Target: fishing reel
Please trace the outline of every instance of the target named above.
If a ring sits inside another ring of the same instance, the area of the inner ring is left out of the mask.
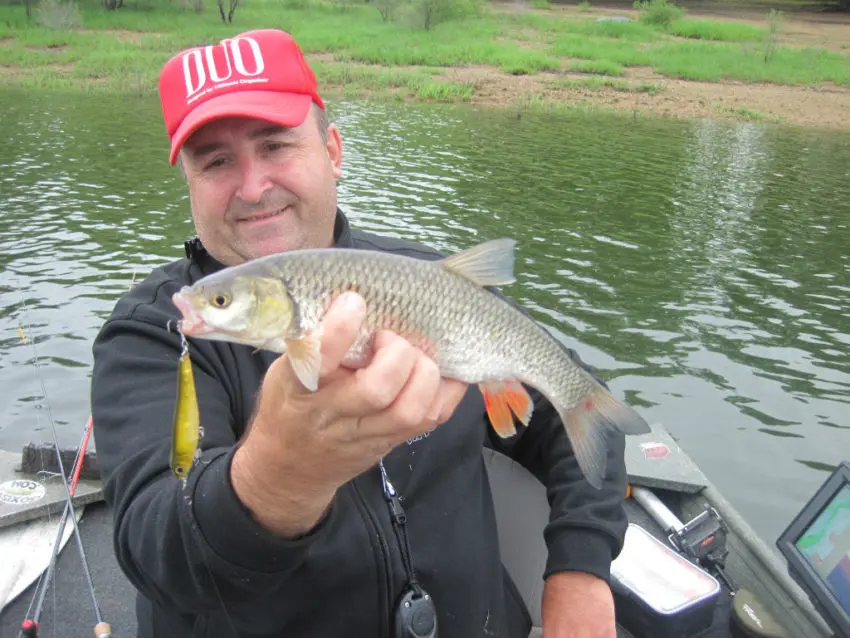
[[[695,562],[701,563],[705,562],[723,567],[728,554],[727,541],[727,526],[716,510],[712,507],[708,507],[693,519],[671,533],[668,538],[672,545]]]
[[[731,591],[736,591],[738,588],[725,571],[725,562],[729,552],[727,545],[728,529],[726,524],[715,508],[707,506],[705,510],[682,526],[671,531],[668,537],[670,544],[696,564],[702,565],[715,573]]]

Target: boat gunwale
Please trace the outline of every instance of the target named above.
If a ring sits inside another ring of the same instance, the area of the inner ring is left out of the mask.
[[[714,508],[726,524],[731,542],[730,553],[734,551],[739,559],[758,577],[760,573],[767,576],[768,583],[771,579],[777,587],[766,585],[764,577],[760,579],[759,589],[770,594],[776,602],[775,606],[787,611],[786,617],[794,621],[794,608],[801,612],[803,620],[819,630],[821,636],[828,638],[834,637],[834,633],[815,607],[808,595],[791,576],[787,570],[787,565],[778,550],[773,551],[766,541],[760,536],[731,503],[709,479],[705,488],[696,494],[682,494],[685,498],[682,505],[682,511],[694,515],[705,509],[705,503]],[[777,591],[789,599],[792,606],[788,607],[777,597]],[[744,550],[734,547],[736,541]],[[773,609],[774,605],[767,605],[769,609]],[[808,634],[806,638],[816,638]]]

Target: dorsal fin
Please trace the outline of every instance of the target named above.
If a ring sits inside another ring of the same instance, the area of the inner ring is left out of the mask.
[[[514,264],[514,249],[516,241],[509,238],[502,238],[486,242],[446,258],[440,262],[445,268],[481,286],[509,285],[515,281],[513,270]]]

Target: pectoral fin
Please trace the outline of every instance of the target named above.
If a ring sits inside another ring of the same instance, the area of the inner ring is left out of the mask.
[[[315,333],[296,338],[286,339],[286,354],[295,373],[300,382],[310,391],[316,391],[318,387],[318,382],[321,366],[321,338],[319,334]]]

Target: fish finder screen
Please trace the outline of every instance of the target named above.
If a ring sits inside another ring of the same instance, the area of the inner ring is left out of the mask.
[[[850,616],[850,484],[845,484],[798,539],[795,544],[815,572],[821,577],[846,613]]]

